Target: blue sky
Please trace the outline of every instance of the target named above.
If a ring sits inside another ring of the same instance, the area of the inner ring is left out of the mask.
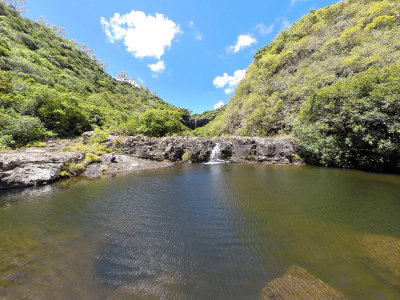
[[[252,0],[244,1],[212,0],[193,1],[183,0],[123,0],[105,1],[83,0],[54,1],[46,0],[27,0],[27,10],[26,17],[36,20],[43,16],[49,23],[66,28],[66,38],[76,40],[94,50],[97,57],[108,63],[107,72],[113,76],[125,70],[130,78],[134,78],[137,83],[141,83],[169,103],[180,107],[187,108],[196,113],[212,109],[218,103],[227,103],[238,81],[242,78],[256,51],[273,40],[277,33],[311,11],[336,2],[331,0]]]

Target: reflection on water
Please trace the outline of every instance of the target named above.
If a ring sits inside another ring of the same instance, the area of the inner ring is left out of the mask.
[[[282,297],[306,291],[311,295],[317,290],[335,295],[334,299],[344,296],[348,298],[378,298],[395,299],[400,296],[400,177],[343,170],[303,167],[286,167],[214,164],[206,165],[180,166],[130,175],[94,180],[66,181],[45,187],[3,192],[0,196],[0,299],[28,298],[119,299],[134,298],[231,299],[244,298],[249,299]]]

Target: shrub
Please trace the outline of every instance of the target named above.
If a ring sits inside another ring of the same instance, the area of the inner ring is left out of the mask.
[[[112,151],[109,149],[104,145],[102,145],[97,143],[87,144],[76,142],[69,144],[69,145],[62,148],[61,147],[61,151],[68,152],[83,152],[90,151],[95,152],[96,155],[102,155],[106,153],[110,153]]]
[[[35,141],[37,142],[32,142],[27,144],[26,147],[46,147],[47,145],[47,143],[45,142]]]
[[[88,139],[88,143],[96,143],[98,144],[103,143],[108,140],[109,135],[107,132],[99,130],[100,129],[96,128],[93,135]]]
[[[15,147],[15,141],[13,139],[11,135],[4,135],[0,134],[0,151],[9,150]]]
[[[0,134],[5,135],[11,136],[16,146],[23,146],[31,142],[45,139],[45,138],[53,136],[51,132],[50,132],[45,128],[43,123],[36,117],[27,116],[15,115],[9,123],[1,125],[2,122],[0,120]],[[4,117],[6,116],[0,114],[0,118]]]
[[[43,98],[41,107],[38,110],[38,114],[41,120],[45,123],[47,128],[51,130],[61,137],[74,136],[82,133],[91,129],[91,127],[88,118],[82,112],[75,98],[68,94],[63,94],[59,95],[55,94],[56,98],[53,98],[50,93],[47,97]]]
[[[83,164],[85,163],[72,163],[68,165],[67,166],[65,171],[71,176],[76,176],[84,172],[86,168],[87,167]]]
[[[181,114],[177,111],[167,110],[153,109],[149,109],[143,113],[140,117],[139,122],[140,125],[138,131],[143,134],[147,136],[155,137],[159,137],[169,135],[183,131],[185,128],[181,122]]]
[[[378,28],[387,27],[393,25],[397,20],[395,16],[379,16],[375,18],[374,18],[373,22],[372,22],[365,27],[366,32],[367,31]]]
[[[308,98],[302,109],[294,129],[294,133],[301,141],[300,145],[305,160],[310,163],[332,166],[394,171],[400,170],[400,87],[400,64],[394,64],[382,69],[370,69],[365,72],[336,82],[330,86],[316,91],[314,95]]]
[[[101,158],[98,156],[94,154],[89,152],[90,153],[86,153],[84,162],[88,165],[93,163],[97,163],[101,162]]]
[[[0,45],[0,56],[3,56],[8,57],[9,55],[9,51],[4,47]]]
[[[4,74],[6,73],[0,72],[0,93],[2,93],[7,94],[12,92],[13,91],[13,87],[11,81],[9,77]]]
[[[28,36],[26,35],[20,35],[19,38],[30,50],[37,50],[39,48],[37,44]]]
[[[7,15],[6,10],[5,4],[2,2],[0,2],[0,15],[5,16]]]

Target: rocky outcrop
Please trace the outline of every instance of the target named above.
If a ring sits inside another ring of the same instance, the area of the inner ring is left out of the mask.
[[[0,189],[15,187],[20,187],[41,185],[49,183],[58,179],[65,163],[70,162],[77,162],[83,160],[84,156],[84,153],[72,152],[50,152],[40,149],[30,149],[26,151],[8,151],[0,152]]]
[[[80,168],[79,172],[71,172],[69,176],[75,176],[84,172],[84,176],[97,177],[104,173],[111,173],[130,172],[145,169],[151,169],[169,166],[166,162],[202,163],[210,161],[213,151],[218,150],[218,159],[230,162],[236,162],[276,164],[292,164],[302,162],[297,154],[297,142],[292,139],[279,139],[236,137],[213,139],[208,139],[196,137],[179,137],[151,138],[140,136],[123,137],[114,135],[110,135],[104,145],[117,153],[117,163],[111,163],[108,154],[101,156],[101,162],[76,163],[86,161],[84,152],[58,152],[55,148],[43,149],[33,148],[23,151],[6,151],[0,152],[0,189],[15,187],[33,186],[47,184],[60,178],[60,174],[66,166],[74,164]],[[89,141],[94,132],[86,132],[81,140],[85,143]]]
[[[199,163],[209,161],[213,150],[218,144],[220,158],[229,162],[257,162],[271,164],[283,164],[298,163],[302,161],[297,154],[297,142],[293,139],[288,138],[284,139],[279,139],[251,137],[235,137],[215,139],[209,139],[194,137],[180,137],[150,138],[142,136],[128,137],[123,138],[115,136],[111,136],[106,143],[107,147],[126,154],[141,158],[162,161],[166,160],[174,162],[186,162]]]
[[[128,155],[116,155],[116,162],[111,162],[111,154],[106,154],[101,157],[101,162],[86,162],[85,156],[85,152],[60,152],[49,149],[40,149],[32,148],[25,151],[6,151],[0,152],[0,189],[45,185],[61,178],[63,172],[72,164],[81,165],[83,170],[75,173],[70,173],[70,176],[76,176],[81,174],[88,177],[98,177],[105,174],[125,173],[148,169],[154,169],[171,166],[171,163],[152,161],[135,158]]]
[[[207,124],[215,118],[194,118],[186,116],[183,116],[183,124],[187,127],[193,130],[197,128],[205,126]]]
[[[174,165],[172,163],[152,161],[145,160],[132,157],[128,155],[115,155],[115,161],[111,163],[111,154],[106,154],[101,157],[101,162],[97,163],[93,163],[89,165],[83,175],[89,177],[94,178],[99,177],[104,174],[127,173],[147,169],[156,169],[170,166]]]

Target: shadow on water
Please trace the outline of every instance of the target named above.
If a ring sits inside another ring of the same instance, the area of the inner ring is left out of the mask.
[[[342,294],[350,298],[379,298],[395,299],[400,293],[400,176],[321,168],[222,164],[208,165],[186,165],[111,178],[107,177],[96,180],[67,181],[40,188],[10,191],[0,195],[0,274],[0,298],[59,298],[70,297],[90,299],[171,298],[196,299],[277,298],[294,292],[286,287],[321,290],[336,296]]]

